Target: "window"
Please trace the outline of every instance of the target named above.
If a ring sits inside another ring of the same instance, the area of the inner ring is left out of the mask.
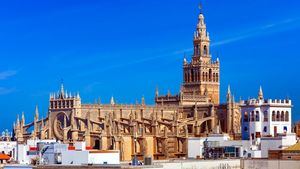
[[[207,46],[205,44],[203,54],[206,55],[208,54]]]
[[[285,127],[283,129],[285,134],[287,131],[287,126],[283,126]]]
[[[268,122],[268,111],[265,111],[264,114],[264,122]]]
[[[281,113],[281,121],[285,121],[285,117],[284,112],[283,110]]]
[[[252,121],[253,123],[254,119],[254,111],[251,112],[251,117],[250,121]]]
[[[276,121],[280,121],[280,111],[277,111],[276,117]]]
[[[264,126],[264,130],[262,131],[267,132],[267,126]]]
[[[276,119],[275,111],[273,111],[272,114],[272,121],[275,121]]]
[[[288,123],[289,119],[289,113],[290,112],[286,111],[285,116],[285,121],[287,121]]]
[[[244,115],[244,122],[248,122],[249,121],[249,117],[248,112],[245,112]]]
[[[256,111],[255,121],[256,119],[256,121],[260,121],[259,111]]]

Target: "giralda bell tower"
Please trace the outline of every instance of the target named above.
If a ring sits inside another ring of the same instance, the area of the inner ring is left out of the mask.
[[[194,51],[191,62],[189,62],[184,58],[183,73],[184,78],[183,81],[183,85],[181,91],[183,98],[189,98],[198,102],[197,100],[206,100],[211,103],[215,104],[219,104],[219,100],[220,96],[219,92],[220,84],[220,66],[219,59],[212,61],[212,57],[210,53],[210,39],[209,34],[207,31],[203,13],[200,11],[197,27],[194,36],[193,45],[194,43]]]

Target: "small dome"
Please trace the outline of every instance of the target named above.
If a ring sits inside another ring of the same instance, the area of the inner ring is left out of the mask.
[[[204,16],[201,12],[199,15],[199,19],[204,19]]]

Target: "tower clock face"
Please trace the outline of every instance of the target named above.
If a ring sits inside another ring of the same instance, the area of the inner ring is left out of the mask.
[[[69,127],[70,125],[69,119],[66,113],[62,112],[61,112],[57,114],[53,122],[54,128],[53,126],[54,132],[54,133],[57,139],[62,140],[63,140],[64,130],[63,132],[64,127]]]

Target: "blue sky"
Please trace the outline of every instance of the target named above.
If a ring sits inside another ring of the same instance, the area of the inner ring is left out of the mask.
[[[156,85],[162,93],[166,93],[169,88],[172,93],[177,93],[182,80],[182,62],[184,53],[191,56],[192,40],[199,11],[198,6],[199,0],[138,0],[85,1],[73,0],[17,1],[11,0],[0,2],[0,107],[0,130],[10,129],[17,115],[24,111],[27,123],[33,119],[35,105],[39,105],[41,117],[46,116],[49,97],[49,93],[57,91],[62,78],[68,91],[80,93],[84,103],[92,103],[100,96],[103,103],[108,103],[112,95],[118,102],[127,103],[134,103],[144,95],[147,103],[152,105]],[[221,62],[221,100],[225,100],[227,84],[230,84],[237,100],[241,97],[245,99],[257,96],[258,89],[261,84],[266,98],[291,98],[294,104],[293,115],[294,121],[300,119],[300,97],[299,60],[300,18],[299,1],[259,0],[237,0],[215,1],[203,1],[203,9],[212,42],[212,54],[214,58],[219,57]]]

